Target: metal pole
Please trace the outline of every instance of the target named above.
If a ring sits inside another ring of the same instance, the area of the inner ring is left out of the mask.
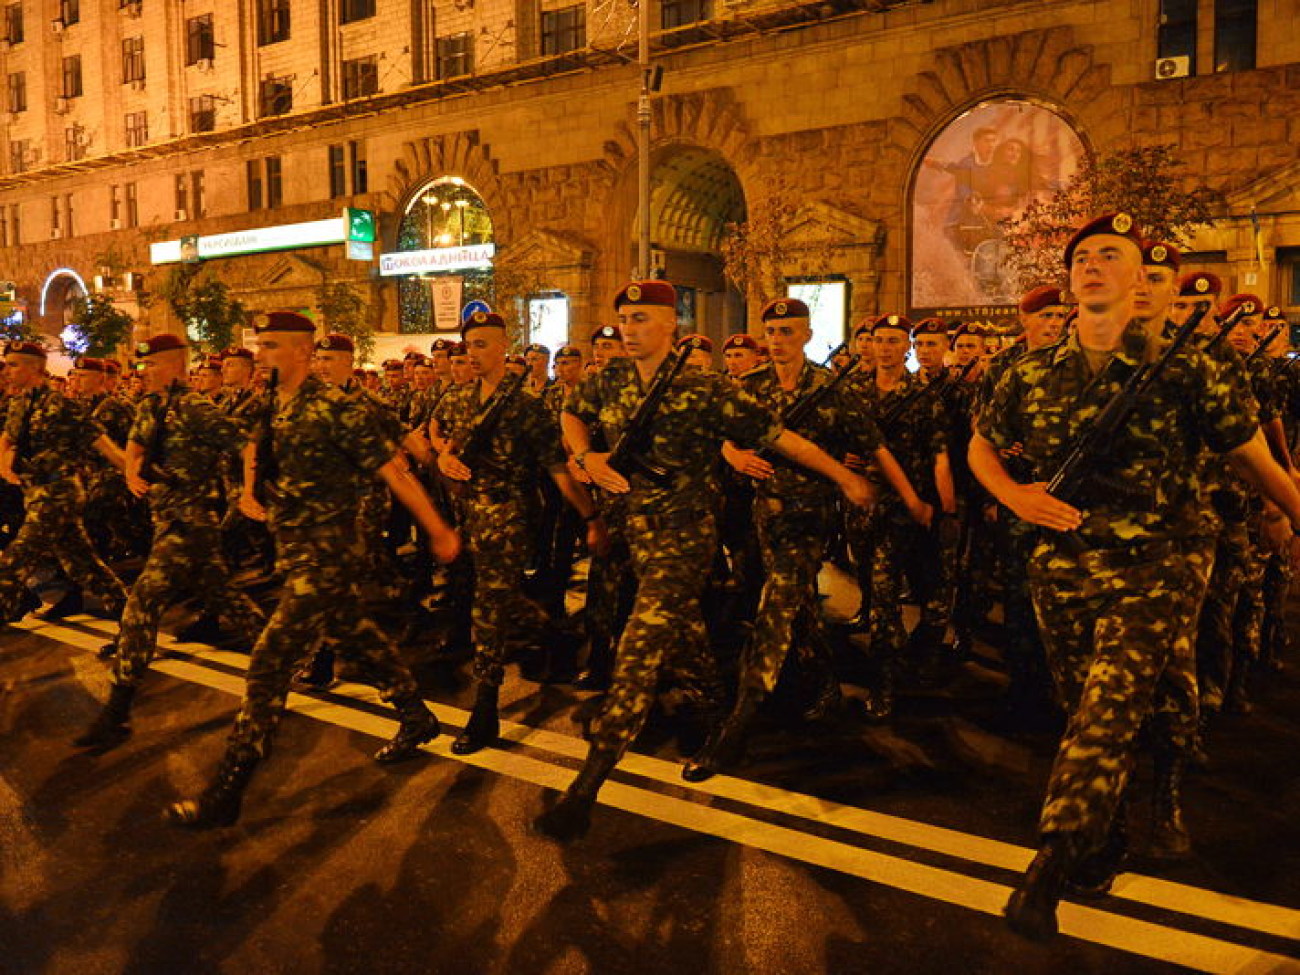
[[[640,224],[637,273],[633,277],[644,279],[650,276],[650,139],[651,133],[650,84],[649,23],[649,0],[638,0],[638,60],[641,76],[641,88],[637,114],[639,135],[639,202]]]

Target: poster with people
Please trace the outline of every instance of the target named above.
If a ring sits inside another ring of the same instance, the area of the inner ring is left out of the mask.
[[[911,308],[933,310],[1007,305],[1018,299],[1016,284],[1006,271],[1001,222],[1019,217],[1032,200],[1046,198],[1071,179],[1084,158],[1085,148],[1072,127],[1057,113],[1029,101],[1008,99],[981,103],[950,123],[927,149],[915,178],[911,208]]]

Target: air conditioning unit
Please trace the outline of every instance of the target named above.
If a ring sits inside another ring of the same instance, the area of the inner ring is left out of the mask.
[[[138,91],[143,91],[146,85],[144,79],[136,79],[129,82],[131,89],[133,90]]]
[[[1175,56],[1157,59],[1154,68],[1154,76],[1156,80],[1168,80],[1189,77],[1191,68],[1191,56]]]
[[[61,239],[63,235],[62,229],[56,227],[51,229],[50,236],[51,239]]]
[[[142,10],[142,0],[133,0],[129,2],[124,9],[129,18],[137,18],[141,16]]]
[[[188,220],[188,214],[186,210],[182,209],[176,209],[174,216],[174,221],[180,222]]]
[[[54,108],[55,112],[61,114],[65,114],[71,110],[71,101],[68,97],[56,97]]]
[[[66,28],[66,22],[61,18],[56,18],[51,21],[51,28],[54,34],[62,34]]]
[[[110,223],[110,229],[115,230],[120,230],[122,226],[122,222],[120,218],[111,218]]]
[[[199,71],[211,71],[213,68],[213,58],[198,58],[195,63]]]

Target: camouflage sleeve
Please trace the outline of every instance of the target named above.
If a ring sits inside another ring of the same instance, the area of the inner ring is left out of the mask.
[[[224,412],[207,397],[186,396],[181,404],[181,414],[188,429],[193,430],[196,438],[221,450],[240,450],[250,434],[246,427]]]
[[[600,384],[601,372],[584,378],[565,402],[564,411],[581,419],[588,424],[593,424],[598,420],[601,406]]]
[[[1016,425],[1020,416],[1019,404],[1022,397],[1022,382],[1019,370],[1013,367],[1004,371],[998,380],[986,394],[981,396],[977,406],[976,431],[998,449],[1008,449],[1015,443],[1023,441],[1023,435]]]
[[[1188,399],[1195,416],[1198,431],[1210,449],[1218,453],[1226,453],[1244,444],[1254,436],[1258,428],[1257,409],[1249,390],[1249,385],[1234,381],[1229,369],[1198,352],[1190,361],[1193,367]]]
[[[770,445],[785,429],[779,418],[750,394],[740,389],[720,375],[711,375],[706,378],[712,385],[711,400],[714,405],[713,427],[724,437],[743,447],[753,449]]]
[[[1267,423],[1281,416],[1277,386],[1270,367],[1266,363],[1252,364],[1249,373],[1251,389],[1258,403],[1260,423]]]
[[[11,443],[17,443],[21,427],[21,420],[24,407],[21,405],[24,397],[16,396],[8,400],[4,423],[3,431]]]
[[[353,465],[365,472],[374,473],[394,458],[399,449],[399,443],[389,435],[372,410],[363,404],[351,399],[341,399],[338,403],[334,428],[334,443]]]
[[[136,407],[128,435],[128,440],[142,446],[148,445],[152,438],[155,421],[155,415],[154,405],[157,397],[150,395],[141,398]]]
[[[535,451],[539,467],[548,468],[565,463],[565,455],[562,445],[559,428],[539,397],[533,396],[523,399],[524,415],[528,439]]]
[[[454,425],[452,421],[452,412],[458,397],[458,390],[453,388],[444,395],[434,409],[430,411],[428,422],[434,426],[439,436],[446,438],[454,431]]]
[[[865,399],[853,390],[841,386],[837,393],[836,411],[840,419],[841,428],[847,433],[846,441],[849,451],[861,457],[873,455],[883,444],[883,437],[870,408]]]
[[[940,454],[947,454],[948,444],[943,403],[939,397],[933,395],[928,397],[929,406],[927,410],[923,421],[926,425],[925,435],[928,453],[931,458],[937,458]]]
[[[60,409],[62,422],[68,425],[80,446],[90,449],[99,438],[107,433],[102,423],[89,411],[70,400],[64,399]]]

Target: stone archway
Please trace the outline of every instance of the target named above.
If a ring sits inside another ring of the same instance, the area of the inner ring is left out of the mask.
[[[42,333],[49,336],[61,336],[75,313],[74,302],[88,294],[87,286],[79,273],[70,268],[59,268],[49,274],[42,285],[39,304],[40,326]]]

